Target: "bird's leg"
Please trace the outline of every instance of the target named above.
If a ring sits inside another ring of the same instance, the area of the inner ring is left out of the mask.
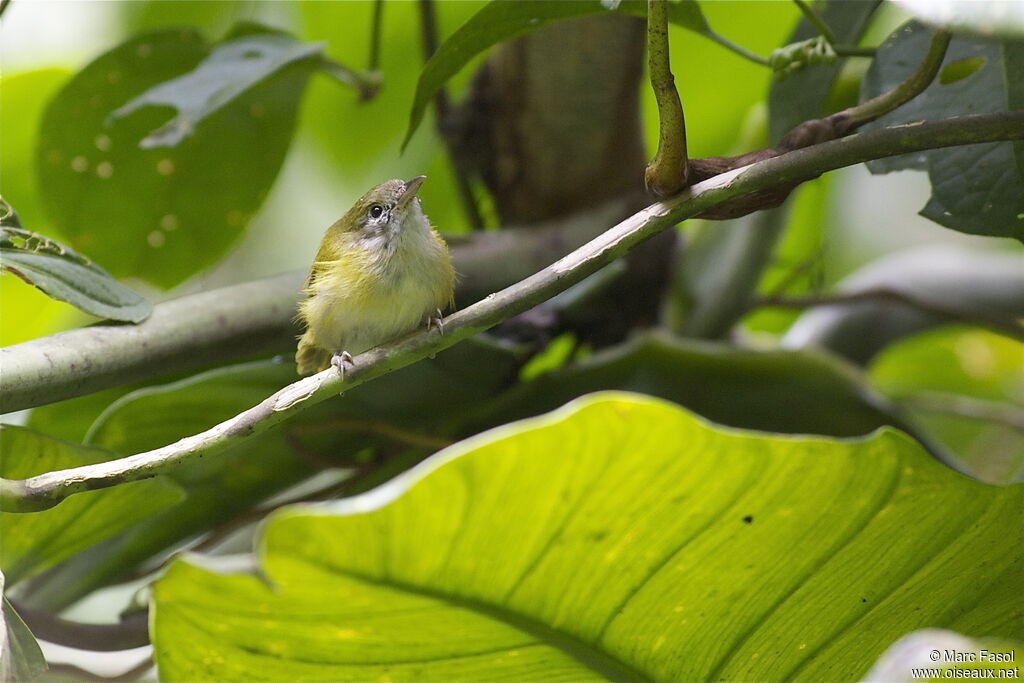
[[[331,365],[337,369],[341,375],[342,379],[344,380],[346,370],[345,369],[346,362],[350,366],[354,367],[354,359],[348,351],[342,351],[339,353],[335,353],[331,359]]]
[[[442,312],[440,308],[436,308],[434,314],[428,316],[427,321],[427,327],[428,331],[433,328],[436,328],[442,337],[444,334],[444,321]]]

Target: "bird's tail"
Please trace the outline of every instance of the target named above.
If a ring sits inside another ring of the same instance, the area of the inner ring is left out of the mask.
[[[297,370],[300,375],[306,375],[326,369],[331,366],[331,352],[317,345],[311,333],[307,330],[299,339],[295,360],[297,365]]]

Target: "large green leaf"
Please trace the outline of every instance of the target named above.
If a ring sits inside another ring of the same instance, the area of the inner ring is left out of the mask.
[[[47,664],[37,641],[7,599],[4,591],[5,585],[5,574],[0,570],[0,594],[3,594],[0,610],[0,681],[13,683],[32,680],[47,669]]]
[[[869,162],[868,167],[874,174],[904,169],[928,170],[933,194],[920,214],[946,227],[966,233],[1024,238],[1024,156],[1018,157],[1012,142],[962,146]],[[951,41],[940,73],[932,84],[913,100],[866,127],[875,128],[923,120],[970,114],[1003,112],[1020,108],[1020,71],[1004,59],[1004,48],[992,41],[958,36]],[[920,24],[912,22],[895,31],[880,48],[863,82],[862,99],[867,100],[893,88],[917,69],[934,33]]]
[[[399,479],[355,499],[284,509],[267,523],[259,547],[266,579],[219,574],[179,560],[154,587],[152,632],[161,678],[177,680],[857,680],[890,642],[908,631],[928,625],[1013,638],[1023,633],[1024,577],[1019,570],[1024,532],[1019,522],[1024,487],[988,487],[940,466],[904,435],[887,430],[864,440],[844,441],[759,435],[718,428],[660,400],[621,394],[587,397],[549,416],[503,427],[452,447]]]
[[[192,29],[175,28],[156,31],[132,38],[93,61],[71,79],[48,106],[43,119],[38,156],[40,191],[54,222],[73,247],[104,263],[115,276],[134,276],[167,288],[217,261],[242,232],[267,193],[280,168],[292,137],[298,102],[313,67],[309,60],[289,65],[253,86],[205,119],[189,137],[173,148],[140,149],[139,143],[168,119],[167,109],[152,107],[106,125],[112,111],[156,86],[188,74],[215,50]]]
[[[984,36],[1024,37],[1024,4],[1011,0],[972,0],[968,2],[961,0],[893,0],[897,5],[919,19],[932,25],[956,31],[964,31]]]
[[[57,563],[120,532],[126,528],[169,507],[182,498],[177,486],[161,479],[154,479],[81,494],[72,498],[49,510],[32,513],[0,513],[0,565],[11,584]],[[113,459],[116,455],[109,451],[66,443],[28,429],[0,424],[0,476],[11,479],[22,479],[44,473]]]
[[[499,43],[526,34],[558,20],[609,12],[609,5],[598,0],[493,0],[465,23],[443,43],[424,67],[418,82],[403,146],[409,141],[421,122],[427,106],[438,91],[478,54]],[[669,4],[669,22],[723,43],[728,42],[711,29],[695,0],[683,0]],[[616,11],[635,16],[646,16],[646,3],[641,0],[625,0],[617,4]]]
[[[12,209],[0,197],[0,269],[14,274],[27,283],[35,286],[52,298],[69,303],[90,314],[104,318],[138,323],[148,317],[152,310],[151,302],[113,278],[102,268],[74,250],[54,240],[14,225],[5,224]]]

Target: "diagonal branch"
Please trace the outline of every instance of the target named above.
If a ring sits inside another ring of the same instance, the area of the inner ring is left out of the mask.
[[[586,278],[631,250],[637,244],[686,219],[733,198],[775,186],[796,183],[834,169],[892,155],[965,144],[1024,139],[1024,111],[968,116],[884,128],[801,149],[718,175],[691,187],[676,197],[649,206],[543,270],[446,318],[443,336],[431,331],[419,332],[359,355],[343,379],[333,368],[291,384],[250,409],[206,431],[157,449],[108,462],[42,474],[25,480],[0,480],[0,509],[17,512],[45,510],[74,494],[165,474],[183,463],[218,453],[251,438],[309,406],[429,356],[527,310]]]

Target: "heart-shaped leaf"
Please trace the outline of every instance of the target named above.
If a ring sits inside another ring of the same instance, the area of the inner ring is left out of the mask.
[[[223,575],[180,560],[154,586],[152,634],[161,678],[178,680],[857,680],[892,641],[910,630],[930,626],[1019,638],[1024,604],[1024,530],[1019,523],[1024,486],[1001,488],[980,484],[935,462],[907,437],[889,430],[858,441],[782,437],[721,429],[664,402],[634,395],[602,394],[584,398],[550,415],[498,428],[448,449],[392,482],[352,500],[287,508],[267,522],[259,547],[265,577]]]

